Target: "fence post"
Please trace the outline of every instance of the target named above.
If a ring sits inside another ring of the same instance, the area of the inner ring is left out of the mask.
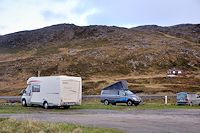
[[[165,98],[165,106],[167,104],[167,100],[168,100],[166,95]]]
[[[38,77],[40,77],[41,71],[42,70],[38,70]]]

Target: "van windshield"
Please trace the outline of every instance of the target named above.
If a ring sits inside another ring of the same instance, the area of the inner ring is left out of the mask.
[[[133,95],[133,93],[131,91],[127,90],[125,91],[126,95]]]

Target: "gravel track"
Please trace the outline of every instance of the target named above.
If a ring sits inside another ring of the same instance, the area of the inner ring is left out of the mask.
[[[124,131],[130,133],[140,133],[138,132],[146,133],[144,132],[151,133],[200,133],[200,109],[189,109],[191,110],[183,109],[175,109],[173,110],[134,110],[122,112],[123,111],[107,110],[67,110],[61,113],[59,112],[49,112],[44,111],[39,113],[21,114],[0,114],[0,117],[5,118],[13,118],[19,120],[27,120],[29,119],[38,121],[59,122],[78,124],[96,127],[116,128]]]

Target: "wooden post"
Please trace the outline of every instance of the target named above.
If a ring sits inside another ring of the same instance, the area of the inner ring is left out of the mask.
[[[40,77],[41,71],[42,70],[38,70],[38,77]]]

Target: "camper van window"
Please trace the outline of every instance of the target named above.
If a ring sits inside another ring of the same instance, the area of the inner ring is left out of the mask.
[[[40,92],[40,85],[33,85],[32,88],[32,92]]]

